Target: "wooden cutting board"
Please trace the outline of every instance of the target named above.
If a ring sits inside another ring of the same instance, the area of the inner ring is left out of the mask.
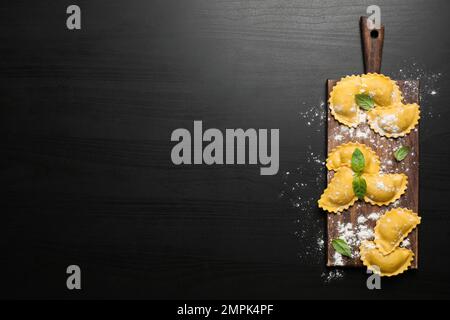
[[[406,207],[420,214],[419,209],[419,126],[405,137],[388,139],[377,134],[365,124],[361,124],[353,130],[347,130],[334,119],[328,106],[327,126],[327,149],[328,153],[338,145],[352,141],[366,144],[374,150],[380,158],[382,170],[387,173],[405,173],[408,177],[408,187],[406,192],[398,201],[391,205],[379,207],[360,201],[341,214],[327,214],[327,226],[328,244],[327,266],[360,267],[362,263],[358,257],[353,259],[343,257],[343,263],[337,264],[334,258],[335,251],[331,244],[332,240],[341,237],[339,229],[344,224],[351,223],[356,236],[361,225],[366,225],[372,230],[377,222],[367,218],[372,214],[381,215],[388,210],[395,207]],[[384,38],[384,26],[374,32],[367,28],[366,17],[361,17],[360,24],[363,45],[365,72],[375,72],[380,73],[383,42]],[[419,103],[419,81],[415,80],[396,81],[403,94],[405,103]],[[417,228],[412,231],[408,237],[410,244],[409,248],[414,252],[415,256],[411,268],[418,269],[418,232]],[[403,144],[412,148],[411,153],[401,162],[397,162],[392,153]],[[327,80],[327,97],[338,80]],[[328,171],[327,178],[327,184],[332,179],[334,172]],[[361,216],[368,220],[362,224],[357,221]],[[353,247],[353,252],[357,251],[358,247]]]

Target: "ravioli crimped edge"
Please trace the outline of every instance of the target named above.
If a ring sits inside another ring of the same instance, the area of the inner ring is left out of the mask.
[[[379,219],[378,220],[374,229],[374,242],[378,249],[383,255],[387,255],[394,251],[400,244],[411,232],[413,230],[421,223],[421,218],[417,213],[407,208],[399,207],[397,208],[393,208],[384,213],[384,215]],[[389,213],[394,210],[398,210],[405,211],[411,214],[417,218],[418,218],[418,222],[410,227],[395,244],[395,245],[392,246],[392,250],[388,251],[383,250],[377,241],[380,238],[377,238],[378,230],[379,226],[381,223],[380,221]]]
[[[389,273],[382,273],[380,269],[380,276],[392,277],[403,273],[410,267],[415,256],[414,252],[410,249],[402,248],[397,247],[396,250],[405,250],[409,251],[410,255],[409,259],[402,265],[402,267],[395,272]],[[367,269],[373,271],[371,272],[375,272],[375,271],[369,263],[364,258],[363,253],[365,245],[368,242],[372,242],[375,247],[369,250],[375,250],[379,251],[374,242],[365,240],[359,247],[360,253],[360,260],[362,261],[363,265],[367,267]]]
[[[384,136],[388,138],[397,138],[405,136],[409,134],[418,124],[421,117],[420,116],[421,111],[420,109],[420,105],[416,103],[409,103],[407,104],[398,104],[397,106],[393,105],[388,106],[384,107],[377,107],[373,109],[368,111],[367,120],[367,122],[372,130],[382,136]],[[409,105],[417,105],[417,111],[415,119],[409,127],[405,130],[400,133],[388,133],[383,130],[379,130],[381,129],[376,125],[376,121],[370,119],[370,112],[378,108],[381,109],[394,107],[403,108]]]
[[[337,121],[347,126],[356,128],[359,124],[359,119],[357,123],[353,123],[349,121],[346,120],[346,119],[335,112],[332,101],[334,96],[334,89],[342,82],[346,80],[362,77],[360,75],[356,75],[352,74],[354,75],[348,75],[344,77],[343,77],[338,81],[337,81],[330,92],[328,101],[328,105],[333,116]]]
[[[329,163],[331,156],[331,155],[348,146],[353,146],[357,147],[361,149],[364,149],[374,157],[376,165],[376,168],[378,168],[377,172],[379,172],[380,168],[381,161],[380,161],[379,157],[373,149],[366,145],[367,144],[351,141],[350,142],[344,143],[337,146],[330,151],[326,160],[326,165],[327,169],[331,171],[335,171],[340,168],[340,167],[335,169],[331,168],[331,164]],[[341,167],[345,166],[346,168],[347,166],[346,165],[342,165]]]
[[[369,203],[373,205],[382,206],[388,205],[396,201],[401,198],[402,195],[406,192],[408,184],[408,177],[406,174],[402,173],[387,173],[384,175],[391,175],[398,174],[403,176],[404,178],[403,182],[400,188],[399,189],[400,191],[396,193],[396,196],[392,199],[388,201],[383,202],[379,202],[371,200],[366,194],[364,197],[364,201]],[[364,176],[366,174],[363,174],[363,178]]]
[[[333,209],[333,207],[328,206],[324,206],[322,202],[322,198],[324,197],[333,181],[335,178],[333,175],[333,177],[328,184],[326,189],[323,192],[320,198],[317,202],[319,207],[326,211],[330,213],[338,214],[338,215],[349,208],[354,205],[354,204],[358,199],[356,195],[354,195],[353,199],[347,205],[339,207],[339,209]],[[340,170],[343,168],[338,169],[335,174]],[[349,170],[352,170],[347,167]]]
[[[361,79],[363,79],[363,77],[372,76],[384,78],[389,81],[393,83],[394,87],[394,89],[399,98],[399,101],[396,103],[402,103],[403,99],[402,90],[401,92],[400,88],[395,80],[391,79],[390,77],[380,73],[366,73],[368,74],[364,74],[360,75]],[[381,108],[392,106],[392,103],[386,106],[377,106]]]
[[[330,92],[328,102],[329,107],[334,118],[339,122],[350,127],[357,127],[359,124],[359,118],[358,122],[354,123],[347,121],[345,117],[342,117],[334,110],[332,101],[334,96],[334,89],[343,81],[351,79],[358,78],[362,81],[364,78],[371,77],[380,77],[385,79],[392,83],[396,94],[400,100],[394,103],[402,103],[403,97],[401,90],[396,81],[392,80],[390,77],[383,74],[375,73],[368,73],[366,74],[356,75],[354,74],[343,77],[335,84]],[[392,101],[390,105],[384,106],[376,106],[379,107],[388,107],[392,105]],[[359,113],[361,110],[358,105],[357,107]]]

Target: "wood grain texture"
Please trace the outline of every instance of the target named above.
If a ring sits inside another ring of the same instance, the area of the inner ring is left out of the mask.
[[[361,17],[359,22],[361,35],[363,53],[364,67],[365,73],[380,73],[381,67],[383,50],[385,29],[384,25],[381,25],[379,29],[370,30],[367,25],[367,17]]]
[[[335,252],[331,243],[333,239],[339,238],[338,225],[342,224],[351,223],[356,229],[358,217],[362,216],[366,218],[372,213],[381,215],[391,208],[400,207],[409,208],[420,215],[419,208],[419,125],[409,134],[404,137],[393,139],[385,138],[371,130],[367,123],[361,124],[354,130],[342,130],[345,126],[339,124],[332,115],[328,107],[327,132],[328,137],[327,150],[329,154],[336,146],[349,142],[357,142],[365,144],[374,150],[380,158],[382,170],[387,173],[405,173],[408,177],[408,186],[406,192],[399,200],[388,206],[380,206],[372,205],[363,201],[357,201],[352,207],[340,214],[327,214],[328,249],[327,266],[337,266],[333,257]],[[419,103],[419,81],[413,80],[397,81],[406,103]],[[415,257],[410,268],[418,269],[418,227],[407,236],[411,244],[410,248],[415,253]],[[411,152],[403,161],[399,162],[394,159],[393,152],[403,145],[411,147]],[[362,263],[358,257],[353,258],[343,257],[343,267],[361,267]],[[327,80],[327,86],[328,96],[336,82],[336,80]],[[367,218],[366,225],[373,230],[376,222]],[[335,172],[329,171],[327,175],[327,182],[329,183]],[[359,249],[355,247],[351,250],[356,253]],[[366,133],[358,138],[358,132]],[[339,135],[342,139],[335,139]]]

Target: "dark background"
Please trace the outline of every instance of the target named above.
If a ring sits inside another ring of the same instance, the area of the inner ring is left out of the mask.
[[[423,79],[420,179],[420,213],[424,220],[420,228],[420,270],[382,281],[382,291],[368,291],[365,286],[366,274],[362,269],[344,271],[343,278],[327,282],[323,250],[309,250],[325,229],[324,213],[316,209],[313,200],[306,213],[292,204],[292,195],[283,195],[294,181],[319,181],[300,192],[302,197],[316,199],[325,185],[324,168],[310,161],[309,152],[325,159],[325,119],[309,127],[300,115],[311,105],[324,113],[325,80],[363,71],[358,24],[358,19],[372,2],[344,1],[243,0],[239,1],[198,0],[60,1],[15,1],[1,1],[0,10],[1,209],[0,235],[1,293],[2,298],[411,298],[450,298],[449,252],[450,228],[449,206],[450,158],[449,90],[450,82],[449,1],[378,1],[386,31],[382,72],[395,77],[405,70]],[[178,127],[192,128],[193,120],[203,120],[205,128],[280,128],[280,173],[275,176],[260,176],[256,166],[174,166],[170,159],[170,133]],[[65,268],[74,263],[82,268],[82,291],[67,291]],[[75,2],[82,9],[82,31],[66,30],[66,7]],[[430,74],[442,73],[438,82],[430,83]],[[433,97],[427,93],[433,85],[440,90]],[[286,179],[286,172],[295,170],[297,177]]]

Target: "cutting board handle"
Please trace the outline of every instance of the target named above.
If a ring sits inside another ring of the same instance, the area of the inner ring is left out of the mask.
[[[381,25],[381,29],[376,29],[370,30],[367,25],[367,17],[360,17],[360,26],[362,42],[363,49],[364,63],[364,67],[365,73],[380,73],[381,68],[382,54],[384,38],[384,25]]]

